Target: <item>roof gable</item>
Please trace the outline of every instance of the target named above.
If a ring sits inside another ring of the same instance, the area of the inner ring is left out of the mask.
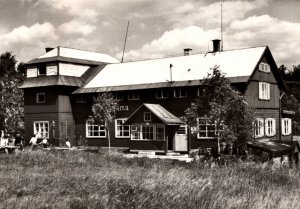
[[[181,125],[185,124],[178,118],[161,106],[162,105],[156,104],[152,104],[144,103],[129,117],[125,123],[126,124],[128,124],[134,122],[135,118],[136,114],[137,115],[145,109],[149,111],[153,114],[162,122],[166,125]],[[137,121],[140,122],[142,121]]]

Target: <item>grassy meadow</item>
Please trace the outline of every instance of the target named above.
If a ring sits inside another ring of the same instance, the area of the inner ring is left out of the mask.
[[[188,164],[164,160],[140,158],[129,159],[118,156],[109,156],[98,153],[71,151],[39,151],[28,151],[10,155],[0,154],[0,208],[11,209],[19,209],[26,208],[35,209],[42,208],[73,209],[96,208],[150,208],[154,209],[171,208],[186,208],[219,209],[235,208],[239,209],[248,208],[266,208],[275,209],[300,208],[300,169],[290,169],[286,166],[278,167],[249,162],[245,163],[238,162],[225,166],[206,167],[203,163],[196,163]]]

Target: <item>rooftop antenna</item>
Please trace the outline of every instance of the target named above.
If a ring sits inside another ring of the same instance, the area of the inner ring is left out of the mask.
[[[221,1],[221,47],[220,51],[223,51],[223,21],[222,6],[222,0]]]
[[[126,32],[124,44],[122,56],[121,63],[123,63],[124,53],[125,51],[127,38],[129,25],[129,20],[128,22]]]

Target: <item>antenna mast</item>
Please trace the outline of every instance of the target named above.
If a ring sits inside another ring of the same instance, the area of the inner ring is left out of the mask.
[[[221,2],[221,51],[223,51],[223,20],[222,7],[222,0]]]
[[[125,51],[127,38],[129,25],[129,20],[128,22],[126,32],[126,34],[124,44],[122,56],[121,63],[123,63],[124,53]]]

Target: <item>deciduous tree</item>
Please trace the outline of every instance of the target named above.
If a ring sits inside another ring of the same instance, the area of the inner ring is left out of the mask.
[[[94,97],[94,103],[92,107],[92,116],[89,117],[89,119],[92,123],[101,125],[105,125],[105,128],[107,135],[109,150],[110,153],[110,141],[109,124],[114,121],[115,118],[118,105],[118,100],[114,99],[113,95],[110,93],[101,93],[96,96],[98,97]]]
[[[230,82],[220,70],[216,65],[202,82],[203,90],[201,98],[197,98],[185,112],[184,118],[188,125],[192,127],[198,127],[197,118],[206,117],[210,124],[215,124],[215,137],[217,138],[218,150],[218,155],[220,152],[220,143],[245,145],[247,141],[252,140],[252,125],[253,113],[251,107],[246,101],[245,97],[231,87]],[[195,130],[199,131],[199,127]]]
[[[24,129],[23,114],[24,116],[23,101],[23,91],[18,88],[23,80],[23,75],[18,73],[16,69],[16,65],[17,61],[16,62],[15,57],[11,52],[6,52],[0,56],[0,129],[9,132],[21,131]]]

